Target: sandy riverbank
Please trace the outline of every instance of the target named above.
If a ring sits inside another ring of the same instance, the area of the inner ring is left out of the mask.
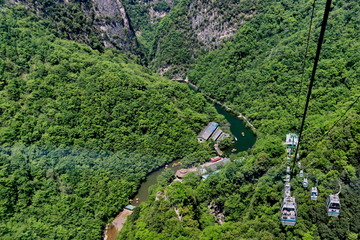
[[[125,223],[127,216],[131,215],[132,213],[132,211],[127,209],[125,209],[121,212],[120,212],[112,222],[113,223],[108,224],[105,231],[104,236],[104,240],[115,240],[118,233],[122,228],[124,223]]]

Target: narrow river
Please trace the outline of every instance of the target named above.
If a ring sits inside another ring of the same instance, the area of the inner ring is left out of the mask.
[[[232,114],[223,109],[220,105],[214,104],[215,107],[218,113],[224,116],[227,121],[230,125],[230,130],[233,135],[237,141],[232,146],[224,151],[229,154],[248,150],[250,148],[253,146],[256,140],[256,136],[254,134],[250,129],[246,127],[244,122],[240,119]],[[136,195],[133,199],[132,204],[134,206],[138,206],[141,202],[146,201],[149,195],[148,191],[149,187],[157,183],[157,177],[166,169],[163,167],[149,174],[146,179],[141,185]],[[181,169],[181,165],[177,165],[178,161],[174,161],[167,166],[175,171]],[[237,150],[235,152],[231,152],[232,148]],[[138,199],[138,201],[135,200]]]
[[[142,202],[147,200],[149,196],[149,187],[157,183],[157,177],[167,168],[163,167],[154,171],[147,176],[145,180],[141,185],[136,195],[132,200],[131,206],[132,205],[136,207],[137,206]],[[126,210],[121,211],[111,224],[108,224],[105,231],[104,236],[104,240],[115,240],[118,234],[119,230],[121,230],[122,226],[126,219],[126,217],[132,213],[130,210]],[[181,165],[178,164],[179,161],[175,161],[173,162],[168,164],[168,168],[169,168],[176,172],[177,170],[181,169]]]
[[[246,127],[244,122],[236,116],[230,113],[225,110],[218,104],[214,103],[214,106],[219,114],[223,115],[227,121],[230,125],[230,130],[236,140],[236,142],[232,146],[225,150],[225,153],[230,154],[245,151],[253,146],[256,140],[256,137],[252,130]],[[149,195],[149,187],[157,183],[157,177],[166,169],[163,167],[149,174],[146,179],[141,185],[136,195],[132,201],[132,206],[138,206],[141,202],[146,201]],[[121,229],[122,225],[125,220],[127,215],[131,214],[131,212],[126,212],[129,210],[125,210],[120,213],[114,221],[114,225],[119,225],[116,227],[110,225],[105,233],[105,240],[115,240],[117,235],[118,230]],[[169,164],[168,166],[175,171],[181,168],[181,165],[177,165],[178,160],[174,162]],[[196,90],[191,88],[193,91],[197,92]]]
[[[132,204],[133,206],[137,206],[142,202],[147,200],[149,195],[149,187],[157,183],[157,178],[165,169],[165,167],[163,167],[151,173],[146,177],[146,179],[141,185],[136,195],[133,199]],[[168,164],[168,168],[172,169],[175,172],[180,169],[182,168],[181,165],[176,164],[180,161],[175,161],[173,162]]]

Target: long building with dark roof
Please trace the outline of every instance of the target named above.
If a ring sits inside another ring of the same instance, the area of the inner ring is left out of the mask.
[[[222,134],[223,133],[221,129],[218,127],[214,132],[211,137],[215,142]]]
[[[209,123],[200,133],[197,137],[198,141],[201,142],[208,140],[213,133],[218,129],[219,124],[215,122],[209,122]],[[217,135],[216,139],[222,134],[220,133],[219,135],[217,131]]]

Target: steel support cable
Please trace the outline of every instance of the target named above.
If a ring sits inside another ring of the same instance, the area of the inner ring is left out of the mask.
[[[349,105],[348,109],[345,112],[332,126],[324,135],[324,137],[320,140],[322,141],[330,132],[338,123],[348,112],[356,103],[359,100],[360,96],[360,94],[353,103]]]
[[[299,109],[301,92],[302,92],[302,88],[304,77],[306,62],[307,55],[309,47],[309,43],[310,39],[312,26],[314,14],[316,0],[314,0],[312,6],[312,10],[309,27],[307,37],[306,43],[306,47],[304,57],[301,73],[302,77],[301,75],[300,82],[298,91],[297,108],[298,109]],[[294,115],[297,116],[297,113]]]
[[[314,146],[314,148],[317,148],[317,145],[321,143],[325,138],[339,122],[350,110],[357,102],[360,98],[360,95],[358,96],[357,97],[353,103],[351,103],[347,109],[341,117],[335,122],[323,136]]]
[[[339,195],[341,192],[341,183],[339,181],[339,192],[335,195]]]
[[[314,84],[315,76],[319,59],[326,28],[328,18],[330,10],[331,10],[331,4],[332,0],[327,0],[324,12],[320,33],[317,45],[316,55],[314,61],[312,72],[307,94],[305,106],[300,129],[298,141],[293,161],[292,169],[291,173],[293,178],[295,172],[294,167],[295,167],[296,157],[298,153],[299,147],[301,143],[301,139],[307,112],[311,95],[312,89]]]

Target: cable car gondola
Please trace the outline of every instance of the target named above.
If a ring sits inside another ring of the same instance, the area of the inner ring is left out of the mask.
[[[307,178],[304,178],[303,183],[303,187],[306,188],[308,187],[308,182]]]
[[[284,198],[291,196],[291,190],[290,183],[288,182],[286,182],[284,189]]]
[[[295,199],[294,197],[289,196],[284,198],[281,208],[281,223],[284,225],[290,225],[292,226],[296,224],[297,216],[297,208],[296,204]]]
[[[317,200],[318,198],[318,192],[317,187],[312,187],[311,190],[311,200]]]
[[[303,177],[303,170],[300,170],[300,174],[299,172],[300,177]]]
[[[330,194],[327,200],[327,208],[328,216],[338,217],[340,213],[341,206],[340,204],[340,200],[338,194]]]
[[[290,182],[290,175],[288,173],[285,178],[285,182]]]
[[[284,190],[286,191],[284,192],[289,191],[290,191],[291,187],[289,182],[288,181],[285,185]]]

